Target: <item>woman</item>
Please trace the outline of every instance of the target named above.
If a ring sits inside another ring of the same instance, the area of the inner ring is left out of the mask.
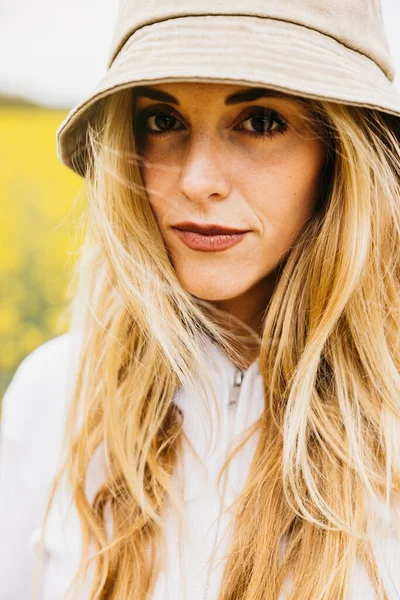
[[[87,179],[87,238],[83,248],[70,332],[39,347],[22,362],[4,398],[0,512],[1,592],[11,600],[31,597],[36,551],[36,597],[45,600],[64,598],[101,599],[279,600],[400,598],[400,481],[399,276],[400,208],[399,97],[392,84],[393,74],[377,1],[315,2],[227,2],[124,1],[121,5],[108,72],[91,97],[71,112],[58,131],[59,159]]]

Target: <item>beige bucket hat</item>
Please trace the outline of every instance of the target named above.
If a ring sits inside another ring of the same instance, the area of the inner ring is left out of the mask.
[[[383,23],[380,0],[121,0],[107,71],[89,97],[73,109],[57,130],[57,153],[60,161],[78,173],[84,176],[88,150],[85,143],[87,125],[95,116],[104,98],[117,90],[137,85],[178,81],[198,81],[227,83],[270,88],[307,97],[374,108],[400,117],[400,94],[393,85],[394,71]]]

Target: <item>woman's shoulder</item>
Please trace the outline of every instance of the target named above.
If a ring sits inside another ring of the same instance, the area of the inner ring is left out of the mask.
[[[40,345],[23,359],[17,368],[11,381],[4,395],[2,405],[2,436],[6,436],[16,442],[22,439],[29,439],[34,428],[38,427],[44,431],[45,426],[55,427],[65,413],[72,388],[74,377],[74,371],[81,344],[81,335],[74,332],[69,332],[51,339]]]
[[[68,333],[52,339],[39,346],[20,363],[3,397],[1,425],[0,456],[0,598],[18,599],[31,597],[35,558],[35,547],[37,536],[41,529],[53,478],[59,466],[61,457],[66,415],[76,361],[81,343],[79,336],[73,333]]]

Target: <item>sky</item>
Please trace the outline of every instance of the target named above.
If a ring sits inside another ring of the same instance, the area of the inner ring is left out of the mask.
[[[44,106],[66,108],[72,107],[89,95],[106,70],[108,56],[119,0],[0,0],[0,94],[21,96]],[[398,72],[394,83],[400,91],[400,0],[382,0],[383,17],[395,67]]]

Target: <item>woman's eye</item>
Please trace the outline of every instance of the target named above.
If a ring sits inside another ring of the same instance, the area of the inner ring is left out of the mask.
[[[165,113],[156,113],[148,116],[144,118],[141,126],[144,130],[144,133],[148,135],[153,135],[157,136],[165,134],[172,130],[179,130],[184,127],[173,128],[175,124],[179,123],[178,119],[173,116],[173,115]]]
[[[267,138],[271,138],[279,133],[283,133],[288,129],[288,125],[281,115],[274,110],[265,108],[259,109],[241,121],[239,125],[234,128],[235,130],[244,131],[248,134],[254,137]],[[167,134],[172,131],[178,131],[185,128],[176,117],[168,113],[158,113],[152,114],[139,118],[139,128],[144,134],[149,136],[160,137]]]
[[[251,135],[258,137],[272,137],[280,133],[284,133],[288,130],[288,125],[281,115],[274,110],[265,108],[266,109],[257,109],[257,111],[241,121],[240,125],[234,129],[245,130]]]

